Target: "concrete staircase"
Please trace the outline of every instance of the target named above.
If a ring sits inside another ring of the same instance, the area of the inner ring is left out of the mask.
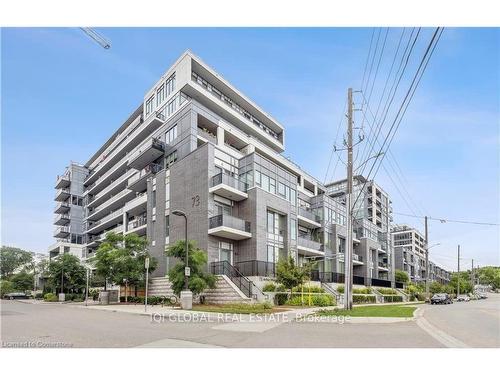
[[[321,283],[321,287],[328,293],[334,297],[337,303],[337,305],[343,305],[344,301],[344,297],[343,293],[338,293],[336,284],[332,283]]]
[[[212,304],[237,303],[250,303],[254,301],[250,298],[246,297],[226,275],[217,275],[216,286],[214,289],[206,289],[201,295],[205,297],[205,302]],[[174,296],[174,294],[168,277],[157,277],[152,279],[151,277],[148,288],[148,296]],[[195,302],[198,303],[198,298],[195,298]]]
[[[236,303],[252,303],[253,299],[249,298],[242,293],[236,286],[227,276],[223,275],[217,275],[216,286],[214,289],[209,289],[204,291],[201,295],[205,297],[205,303],[215,304]]]
[[[168,277],[156,277],[149,280],[148,292],[148,296],[167,296],[169,297],[174,296],[170,281],[169,282]]]

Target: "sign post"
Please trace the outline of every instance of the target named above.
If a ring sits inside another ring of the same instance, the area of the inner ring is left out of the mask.
[[[147,307],[148,289],[148,285],[149,267],[149,258],[148,256],[145,260],[146,277],[145,286],[145,312],[147,312]]]

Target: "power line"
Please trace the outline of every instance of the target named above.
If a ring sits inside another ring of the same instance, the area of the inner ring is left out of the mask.
[[[481,222],[473,221],[461,220],[442,218],[437,218],[429,216],[428,215],[428,219],[431,220],[438,221],[442,223],[448,223],[448,222],[452,223],[469,224],[478,225],[495,226],[499,226],[500,224],[496,223],[486,222]],[[413,217],[422,219],[425,217],[423,216],[415,215],[404,213],[398,213],[394,212],[394,214],[404,216]]]
[[[404,51],[402,56],[387,98],[382,111],[381,117],[376,125],[375,134],[375,138],[378,138],[385,122],[391,106],[393,102],[398,89],[407,67],[409,60],[414,48],[420,34],[420,28],[419,28],[412,42],[413,33],[415,32],[413,28],[410,35]],[[373,144],[372,147],[367,149],[369,150],[367,155],[370,155],[374,150]],[[362,176],[367,165],[365,165],[361,172]],[[399,80],[398,77],[398,73],[401,72],[399,75]],[[376,162],[375,159],[373,166]],[[405,53],[408,51],[408,54]]]
[[[429,43],[423,56],[416,72],[404,98],[399,108],[392,124],[385,138],[380,151],[381,160],[372,178],[373,179],[376,175],[385,155],[384,150],[385,143],[389,140],[387,147],[388,150],[397,131],[409,105],[424,73],[437,44],[442,33],[442,28],[438,27],[435,31],[430,42]],[[365,182],[354,203],[354,206],[361,195],[366,184],[370,177],[372,171],[377,163],[378,157],[376,157],[371,167]],[[408,62],[409,56],[408,57],[405,66]],[[394,133],[392,131],[395,126]]]

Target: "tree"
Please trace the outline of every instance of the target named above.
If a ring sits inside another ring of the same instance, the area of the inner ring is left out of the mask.
[[[457,287],[459,284],[460,288],[460,293],[462,294],[466,294],[472,292],[473,290],[472,284],[470,280],[470,274],[467,272],[462,272],[458,273],[456,272],[452,274],[449,284],[448,284],[455,294],[457,291]]]
[[[10,277],[14,272],[20,268],[24,267],[29,264],[33,262],[33,255],[29,252],[18,248],[6,246],[2,246],[0,250],[0,274],[2,279],[6,279]]]
[[[11,283],[12,281],[13,288],[17,291],[24,292],[28,290],[33,290],[34,286],[34,277],[32,273],[28,273],[25,271],[21,271],[10,278]]]
[[[287,258],[283,258],[279,260],[276,269],[276,276],[277,282],[282,284],[286,288],[290,290],[293,288],[303,284],[307,280],[309,276],[311,271],[312,263],[308,263],[302,267],[298,267],[295,263],[294,259],[291,256]]]
[[[403,283],[407,283],[409,282],[409,278],[408,274],[404,271],[400,270],[396,270],[395,273],[395,281],[398,282]]]
[[[64,254],[49,263],[49,283],[55,290],[59,289],[62,294],[65,290],[72,291],[79,290],[85,287],[86,283],[86,270],[77,257],[71,254]]]
[[[203,269],[207,262],[207,255],[205,251],[196,247],[196,241],[188,241],[188,257],[190,272],[188,287],[195,294],[199,294],[207,288],[214,288],[216,279],[214,275],[204,272]],[[180,240],[167,248],[166,253],[167,256],[176,258],[178,261],[172,269],[168,272],[169,279],[172,284],[172,289],[176,295],[180,295],[180,293],[184,288],[185,256],[185,240]]]
[[[106,238],[97,250],[93,263],[96,268],[96,274],[104,280],[105,290],[108,282],[119,284],[125,283],[126,287],[130,285],[138,286],[144,283],[145,277],[145,258],[150,257],[150,266],[148,270],[152,271],[156,268],[157,262],[155,258],[151,258],[146,248],[148,243],[146,239],[135,234],[131,234],[125,235],[117,233],[107,233]]]
[[[429,291],[433,294],[440,293],[444,291],[443,285],[438,282],[431,282],[429,286]]]
[[[12,282],[7,280],[0,280],[0,298],[3,298],[5,294],[7,294],[15,291],[14,287]]]

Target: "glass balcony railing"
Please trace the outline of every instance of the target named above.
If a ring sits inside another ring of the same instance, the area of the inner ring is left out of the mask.
[[[311,249],[320,251],[322,248],[322,244],[314,239],[310,237],[306,236],[299,236],[298,239],[298,246],[302,246]]]
[[[222,184],[226,185],[241,191],[246,192],[248,188],[248,184],[242,181],[241,181],[234,177],[224,173],[220,173],[212,177],[211,183],[211,187],[218,186],[216,185]]]
[[[211,229],[223,226],[239,230],[250,233],[251,231],[251,223],[242,219],[228,215],[220,214],[209,218],[209,229]]]
[[[299,215],[308,219],[319,223],[320,222],[320,218],[319,215],[314,214],[310,209],[306,209],[305,207],[299,207],[298,210],[298,215]]]

